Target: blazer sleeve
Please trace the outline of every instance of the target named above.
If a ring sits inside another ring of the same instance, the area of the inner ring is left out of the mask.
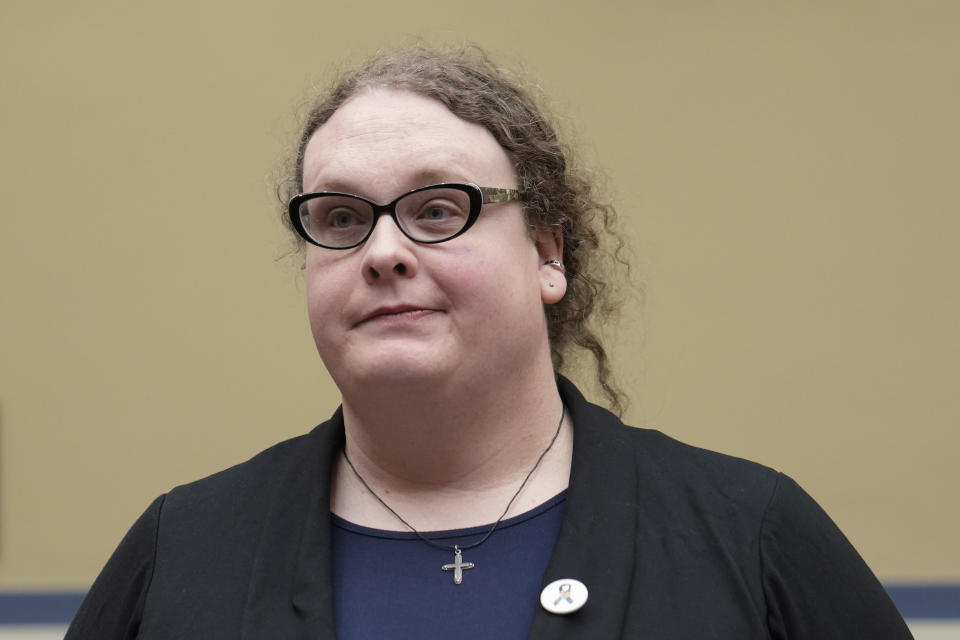
[[[790,478],[780,474],[764,516],[760,539],[764,592],[767,602],[768,624],[772,637],[777,640],[810,640],[828,638],[887,640],[912,639],[911,633],[884,589],[848,540],[817,503]]]
[[[86,595],[65,636],[65,640],[130,640],[137,638],[147,593],[152,578],[155,561],[158,528],[165,495],[155,500],[134,524],[123,539]]]

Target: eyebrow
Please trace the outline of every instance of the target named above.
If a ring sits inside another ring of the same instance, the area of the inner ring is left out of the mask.
[[[475,180],[465,178],[459,173],[454,173],[449,169],[427,168],[422,169],[411,175],[406,182],[402,191],[393,195],[391,199],[409,191],[425,186],[448,182],[471,182]],[[348,178],[346,179],[336,178],[324,181],[308,192],[320,192],[329,191],[346,193],[358,195],[366,195],[360,192],[366,189],[358,183]]]

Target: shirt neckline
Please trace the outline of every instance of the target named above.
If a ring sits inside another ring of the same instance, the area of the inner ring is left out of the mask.
[[[357,524],[331,513],[331,523],[338,528],[356,534],[377,538],[402,540],[411,539],[420,539],[413,531],[397,531],[372,528]],[[545,502],[525,512],[504,520],[497,527],[497,531],[518,525],[545,514],[553,509],[558,507],[565,501],[567,490],[565,489]],[[487,532],[494,523],[489,523],[482,525],[460,529],[426,531],[420,532],[423,536],[433,539],[444,539],[478,535]]]

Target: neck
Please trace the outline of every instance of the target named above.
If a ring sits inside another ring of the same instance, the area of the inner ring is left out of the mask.
[[[555,435],[563,408],[551,369],[546,368],[544,374],[500,377],[483,376],[466,386],[438,381],[399,388],[385,385],[389,392],[364,395],[355,402],[345,392],[343,401],[347,452],[356,469],[375,493],[420,531],[466,527],[495,521]],[[507,518],[542,503],[566,487],[572,444],[572,428],[567,418],[555,442],[511,508]],[[341,458],[334,476],[334,511],[348,520],[371,527],[402,530],[406,528],[368,493]],[[429,388],[427,395],[414,391]]]

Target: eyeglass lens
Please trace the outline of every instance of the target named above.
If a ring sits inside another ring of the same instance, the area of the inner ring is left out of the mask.
[[[471,200],[469,194],[463,190],[440,186],[408,193],[395,202],[396,219],[402,231],[413,240],[424,242],[437,242],[452,237],[462,230],[469,220],[471,209]],[[298,211],[305,231],[316,242],[329,247],[350,247],[362,241],[375,223],[378,216],[372,204],[354,195],[320,194],[301,203]]]

